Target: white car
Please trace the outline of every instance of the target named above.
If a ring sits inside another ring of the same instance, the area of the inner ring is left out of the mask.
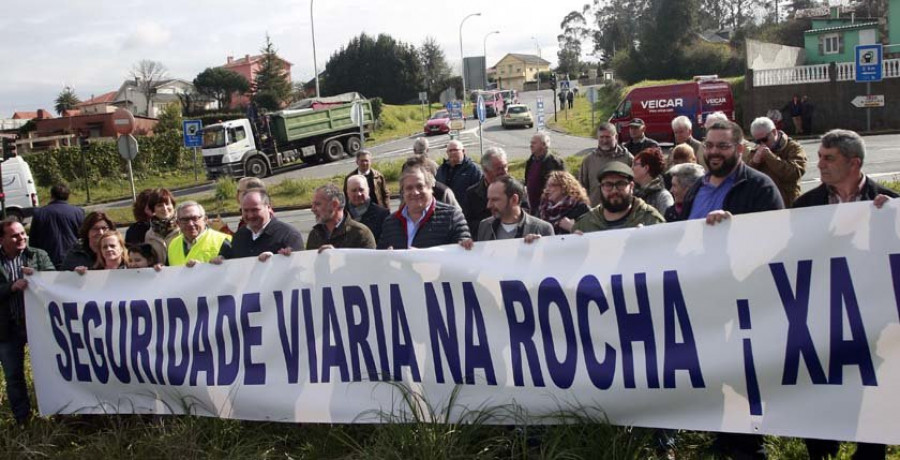
[[[533,117],[527,105],[521,104],[512,104],[507,107],[505,112],[501,119],[502,128],[519,127],[531,128],[534,124]]]

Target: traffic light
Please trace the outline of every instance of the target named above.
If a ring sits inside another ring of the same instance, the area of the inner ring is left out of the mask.
[[[555,91],[557,87],[557,81],[556,74],[551,72],[550,79],[551,88]]]
[[[2,145],[3,147],[3,160],[17,156],[17,147],[15,143],[16,137],[4,137]]]

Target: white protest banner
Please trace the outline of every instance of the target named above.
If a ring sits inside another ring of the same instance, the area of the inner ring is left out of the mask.
[[[519,240],[478,244],[469,252],[457,247],[404,251],[308,251],[259,263],[254,258],[184,269],[99,271],[82,276],[72,273],[41,273],[32,277],[26,298],[33,373],[41,413],[186,413],[243,419],[307,422],[371,422],[373,412],[399,410],[396,381],[421,394],[437,408],[459,386],[459,407],[484,408],[513,405],[534,416],[575,408],[605,415],[613,424],[784,435],[898,444],[900,435],[900,201],[877,210],[870,202],[741,216],[714,227],[695,221],[577,236],[542,238],[530,246]]]

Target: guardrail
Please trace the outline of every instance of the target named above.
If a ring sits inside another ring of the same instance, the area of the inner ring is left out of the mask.
[[[832,81],[832,75],[831,64],[816,64],[786,68],[757,70],[753,71],[753,87],[787,85],[806,83],[816,83]],[[855,63],[851,62],[834,63],[834,81],[855,81]],[[900,78],[900,59],[888,59],[883,61],[883,78]]]

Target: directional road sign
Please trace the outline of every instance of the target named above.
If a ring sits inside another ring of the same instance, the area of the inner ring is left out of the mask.
[[[202,147],[202,120],[183,120],[184,146],[188,148]]]
[[[855,82],[878,82],[882,80],[883,66],[883,49],[881,44],[873,45],[858,45],[855,49],[856,53],[855,78]]]
[[[884,95],[869,95],[865,96],[858,96],[854,98],[851,102],[851,104],[858,108],[881,107],[885,107],[885,100]]]
[[[536,102],[537,106],[537,129],[540,130],[545,127],[544,106],[543,99],[542,97],[538,97]]]

